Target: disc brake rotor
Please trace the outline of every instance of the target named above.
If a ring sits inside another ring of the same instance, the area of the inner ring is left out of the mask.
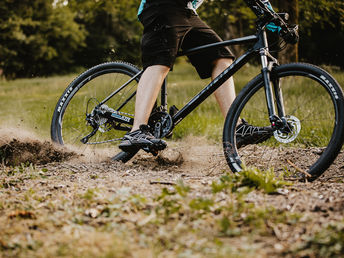
[[[283,132],[279,130],[274,131],[274,136],[276,140],[282,143],[289,143],[295,140],[299,134],[301,130],[301,123],[299,119],[297,117],[293,116],[289,115],[291,116],[286,116],[285,118],[289,126],[290,126],[291,132],[287,133]]]

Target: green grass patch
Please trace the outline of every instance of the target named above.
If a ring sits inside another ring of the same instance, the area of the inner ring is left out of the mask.
[[[254,167],[246,168],[244,166],[244,169],[238,173],[232,174],[228,174],[220,177],[219,182],[213,182],[212,187],[214,194],[225,189],[229,189],[233,192],[240,191],[243,187],[247,187],[248,191],[252,191],[252,188],[261,190],[268,194],[277,193],[278,189],[291,184],[291,183],[286,181],[281,178],[277,178],[273,170],[271,169],[264,171]]]
[[[13,127],[25,127],[31,131],[36,133],[46,139],[50,137],[50,125],[53,111],[58,100],[67,86],[76,75],[69,75],[67,76],[58,76],[46,78],[21,79],[10,81],[0,81],[0,118],[2,122],[1,125],[2,128]]]
[[[308,236],[304,236],[304,242],[296,247],[293,252],[298,254],[298,256],[305,257],[342,257],[344,253],[344,221],[342,222],[332,222],[318,230],[315,234]]]
[[[67,86],[77,75],[73,74],[66,76],[58,76],[45,78],[20,79],[12,81],[0,81],[0,117],[3,127],[17,126],[21,125],[35,132],[45,138],[49,138],[50,134],[50,125],[53,111],[58,100]],[[187,135],[201,135],[217,141],[221,140],[224,120],[213,95],[198,107],[174,129],[174,139],[179,139]],[[175,66],[174,70],[168,75],[168,101],[169,105],[175,105],[180,109],[195,95],[203,89],[211,80],[200,80],[194,68],[186,61],[182,59]],[[312,111],[312,108],[321,104],[313,103],[314,97],[321,95],[321,92],[310,90],[307,99],[300,99],[305,96],[304,92],[305,88],[298,87],[294,85],[285,97],[288,101],[287,106],[295,110],[289,111],[297,116],[308,118],[308,110]],[[322,145],[322,140],[313,138],[311,135],[329,135],[329,131],[330,126],[324,122],[327,119],[321,119],[328,116],[327,107],[319,113],[320,118],[303,127],[302,145]],[[266,111],[264,97],[259,97],[258,101],[254,101],[254,110],[249,108],[244,117],[258,124],[262,123],[266,124]],[[260,72],[258,67],[250,65],[245,65],[234,77],[237,92]],[[337,80],[342,85],[344,85],[344,72],[338,69],[330,67],[325,67]],[[299,115],[299,111],[304,113]],[[317,131],[313,130],[318,127]]]

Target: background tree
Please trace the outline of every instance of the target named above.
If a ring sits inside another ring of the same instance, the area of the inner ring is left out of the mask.
[[[84,26],[88,33],[86,38],[85,45],[77,55],[77,61],[79,65],[89,67],[106,61],[115,60],[124,60],[138,64],[140,61],[140,40],[142,32],[142,27],[137,18],[137,11],[139,4],[139,0],[128,0],[124,1],[116,0],[70,0],[69,6],[76,14],[76,21]]]
[[[343,48],[344,40],[344,0],[303,0],[299,2],[300,40],[299,49],[300,59],[311,63],[336,65],[344,69],[344,52]]]
[[[20,77],[27,77],[65,72],[71,69],[74,64],[74,54],[77,49],[84,44],[85,35],[86,33],[81,26],[74,21],[74,15],[67,6],[59,5],[54,6],[52,0],[37,0],[33,1],[25,0],[1,0],[0,5],[0,66],[5,76],[9,78]]]
[[[299,24],[299,7],[298,0],[278,0],[280,1],[273,0],[272,3],[277,8],[278,12],[287,13],[289,14],[288,24]],[[294,44],[296,45],[288,45],[285,50],[282,51],[278,56],[280,63],[285,63],[294,62],[298,61],[298,44]]]
[[[70,72],[77,67],[89,67],[102,62],[113,60],[123,60],[140,65],[140,40],[142,33],[142,25],[137,19],[137,10],[141,0],[37,0],[33,1],[25,0],[0,0],[0,69],[7,78],[24,77],[47,75],[58,73]],[[340,0],[270,0],[276,10],[290,13],[290,23],[299,24],[300,41],[298,46],[290,47],[279,55],[282,63],[299,59],[310,63],[336,65],[344,68],[344,53],[342,46],[344,39],[344,2]],[[248,35],[255,33],[255,15],[245,4],[243,0],[206,0],[198,11],[199,15],[224,39],[228,39]],[[241,54],[244,49],[240,47],[234,47],[234,51],[237,56]]]
[[[254,20],[256,17],[254,14],[244,2],[243,0],[235,0],[231,1],[225,0],[218,0],[214,1],[205,1],[198,11],[198,13],[202,19],[203,19],[224,39],[229,39],[239,37],[250,34],[253,34],[255,31]],[[235,55],[238,56],[245,50],[239,46],[233,46],[232,49]]]

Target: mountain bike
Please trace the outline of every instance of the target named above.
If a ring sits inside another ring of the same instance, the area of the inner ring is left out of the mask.
[[[167,83],[165,79],[161,89],[160,104],[156,103],[148,123],[154,136],[158,138],[169,137],[176,126],[228,79],[254,57],[258,57],[261,64],[261,72],[246,85],[238,94],[225,119],[222,143],[226,160],[232,172],[239,172],[246,166],[252,165],[261,169],[274,168],[276,173],[286,172],[310,181],[320,176],[333,162],[339,153],[344,142],[344,103],[343,92],[339,84],[329,73],[314,65],[302,63],[280,64],[270,51],[271,44],[267,37],[267,30],[274,27],[279,38],[279,43],[294,44],[298,41],[298,26],[287,24],[288,15],[275,12],[257,0],[246,0],[249,6],[257,15],[256,34],[181,51],[177,56],[183,56],[198,53],[206,49],[222,46],[241,45],[250,45],[249,49],[180,109],[174,106],[167,107]],[[51,127],[51,137],[54,142],[82,147],[99,146],[118,143],[126,132],[130,131],[133,123],[136,88],[143,71],[131,64],[123,62],[111,62],[98,65],[84,72],[71,82],[60,98],[54,111]],[[264,142],[260,141],[238,148],[236,138],[236,127],[243,118],[251,124],[257,126],[271,126],[274,134]],[[126,160],[130,159],[136,153],[127,153]],[[307,161],[299,157],[308,156]]]

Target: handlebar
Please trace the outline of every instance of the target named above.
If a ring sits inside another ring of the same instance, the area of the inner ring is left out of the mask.
[[[257,22],[257,26],[259,30],[266,29],[267,25],[272,24],[278,27],[278,33],[283,39],[286,43],[291,44],[295,44],[299,41],[298,29],[298,25],[289,25],[285,22],[288,20],[289,15],[285,13],[276,13],[273,9],[269,1],[267,0],[244,0],[247,5],[248,5],[258,18]]]

